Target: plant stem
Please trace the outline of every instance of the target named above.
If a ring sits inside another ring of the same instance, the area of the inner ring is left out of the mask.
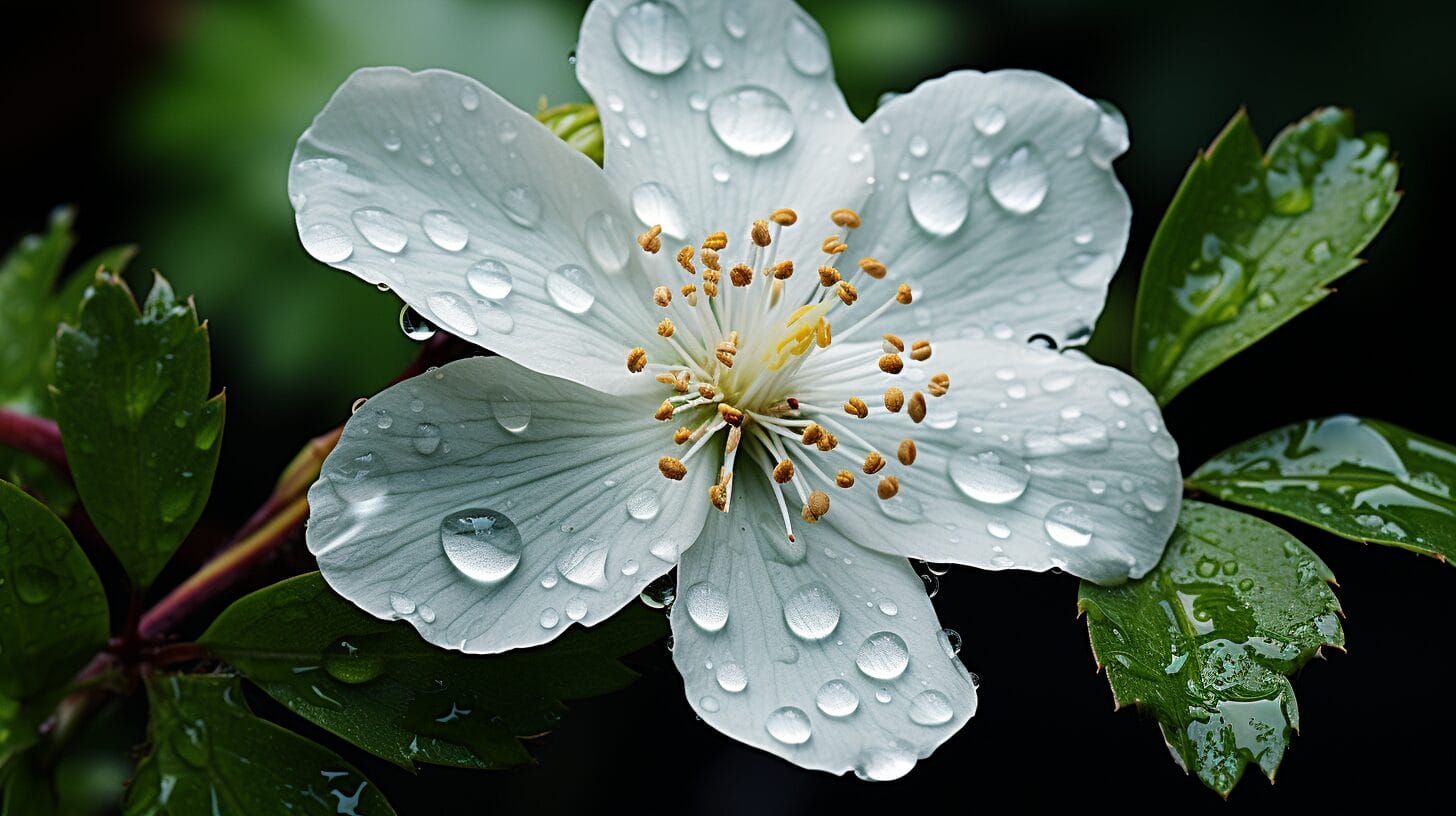
[[[0,446],[11,448],[30,454],[44,461],[58,472],[69,479],[70,474],[57,424],[51,420],[31,416],[8,409],[0,408]]]

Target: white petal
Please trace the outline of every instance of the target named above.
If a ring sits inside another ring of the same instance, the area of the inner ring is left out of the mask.
[[[1085,342],[1103,304],[1108,284],[1123,256],[1130,223],[1130,203],[1111,169],[1111,161],[1128,147],[1123,121],[1053,78],[1027,70],[991,73],[959,72],[922,84],[912,92],[889,101],[865,123],[865,133],[873,140],[878,180],[851,252],[875,256],[920,292],[925,316],[932,319],[936,337],[986,336],[1023,341],[1040,332],[1063,344]]]
[[[724,259],[742,260],[750,222],[780,207],[795,208],[801,217],[799,225],[783,231],[776,254],[805,266],[817,261],[823,236],[836,231],[827,215],[838,207],[857,208],[869,191],[867,179],[874,175],[873,159],[834,79],[827,45],[820,27],[794,3],[777,0],[711,0],[687,6],[676,0],[596,0],[586,14],[577,51],[577,76],[595,102],[605,127],[605,167],[608,177],[631,202],[640,224],[662,223],[665,233],[679,242],[699,243],[710,231],[725,230],[731,240]]]
[[[1056,567],[1104,584],[1143,575],[1157,563],[1176,520],[1182,495],[1176,445],[1163,426],[1156,402],[1138,382],[1119,371],[1092,362],[1078,353],[1059,354],[1028,345],[990,340],[936,342],[928,362],[908,364],[900,376],[883,375],[873,365],[879,349],[862,343],[858,350],[830,348],[840,355],[857,355],[866,361],[857,380],[806,392],[804,399],[818,405],[856,393],[877,407],[887,386],[925,393],[928,408],[925,420],[915,425],[906,410],[893,414],[878,410],[865,420],[847,419],[849,429],[882,452],[890,464],[880,475],[896,475],[901,489],[891,501],[879,501],[872,492],[876,478],[859,475],[861,486],[837,493],[826,521],[866,546],[906,556],[987,568],[1043,570]],[[950,375],[950,393],[937,399],[924,391],[928,377],[940,371]],[[898,446],[905,437],[915,440],[916,456],[908,468],[897,461]]]
[[[975,712],[978,697],[972,681],[949,644],[918,576],[904,559],[866,551],[825,524],[796,526],[798,542],[786,543],[765,476],[745,472],[732,513],[711,515],[699,542],[685,553],[679,570],[677,600],[672,611],[674,661],[683,674],[688,698],[698,715],[729,736],[808,768],[840,773],[852,770],[867,778],[896,779],[958,730]]]
[[[407,618],[432,643],[473,653],[495,652],[549,641],[574,622],[590,626],[611,615],[667,570],[700,532],[708,504],[704,499],[717,463],[695,460],[686,480],[671,483],[658,473],[655,460],[671,446],[669,433],[650,416],[655,400],[644,392],[615,397],[529,371],[502,358],[471,358],[399,383],[367,401],[351,418],[309,496],[308,543],[326,580],[341,594],[378,618]]]
[[[542,372],[618,393],[629,387],[623,364],[625,352],[636,344],[660,352],[649,294],[634,242],[633,222],[597,167],[531,118],[474,80],[446,71],[409,72],[396,67],[357,71],[340,88],[299,141],[290,171],[289,189],[303,246],[316,258],[371,282],[384,284],[440,327]]]

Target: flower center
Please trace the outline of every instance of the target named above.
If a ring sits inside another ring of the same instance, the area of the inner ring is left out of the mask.
[[[781,232],[799,221],[794,210],[780,209],[751,225],[747,250],[736,263],[727,263],[729,240],[722,230],[708,235],[697,250],[685,245],[674,256],[688,282],[675,289],[666,284],[655,287],[651,299],[666,313],[655,329],[675,353],[675,360],[649,361],[644,347],[633,347],[626,355],[627,368],[632,374],[651,373],[668,391],[653,415],[660,421],[680,423],[671,438],[676,445],[688,447],[679,457],[663,456],[658,463],[664,478],[683,479],[694,456],[722,433],[723,465],[707,496],[715,508],[726,513],[732,502],[734,472],[740,450],[770,479],[790,542],[795,540],[785,492],[792,489],[801,505],[800,518],[812,524],[829,512],[828,488],[851,489],[857,483],[853,470],[829,464],[841,455],[865,475],[879,475],[875,491],[880,500],[892,501],[901,489],[898,474],[884,471],[889,461],[848,426],[875,413],[904,413],[916,425],[926,417],[925,394],[888,387],[874,409],[858,396],[848,395],[841,405],[811,403],[800,398],[808,392],[822,400],[824,387],[852,377],[855,368],[874,366],[889,376],[901,373],[907,348],[901,339],[888,333],[870,359],[825,354],[831,344],[857,334],[892,307],[912,303],[912,287],[901,282],[889,298],[834,336],[833,322],[847,316],[860,297],[856,280],[881,280],[888,274],[884,263],[865,256],[845,275],[837,265],[849,246],[835,233],[821,241],[817,286],[789,289],[788,282],[796,273],[795,261],[775,257]],[[860,226],[860,216],[850,209],[832,211],[830,221],[846,234]],[[663,248],[659,224],[636,238],[643,251],[655,255]],[[902,469],[914,464],[915,442],[907,436],[894,454]],[[950,384],[947,374],[933,375],[926,387],[932,397],[944,396]],[[907,350],[914,361],[930,358],[930,342],[916,339]]]

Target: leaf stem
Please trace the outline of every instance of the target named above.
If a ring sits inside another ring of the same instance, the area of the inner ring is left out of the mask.
[[[42,460],[69,480],[70,474],[57,424],[52,420],[27,415],[10,409],[0,408],[0,445],[30,454]]]

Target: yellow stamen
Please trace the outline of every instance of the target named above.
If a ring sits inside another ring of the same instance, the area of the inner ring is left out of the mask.
[[[644,369],[647,363],[647,355],[645,349],[641,347],[635,347],[630,349],[627,355],[626,362],[629,372],[634,373],[639,373]]]
[[[683,462],[676,458],[664,456],[659,459],[658,466],[660,471],[664,477],[676,481],[682,480],[687,473],[687,469]]]
[[[700,257],[704,265],[711,270],[718,271],[721,269],[719,256],[717,252],[710,249],[705,248],[700,252]]]
[[[771,236],[765,219],[754,220],[750,234],[750,238],[754,244],[760,247],[767,247],[771,242]]]
[[[708,494],[710,502],[714,508],[721,512],[727,512],[727,491],[725,486],[721,484],[714,484],[708,488]]]
[[[930,358],[932,351],[929,341],[924,339],[920,339],[913,342],[911,349],[910,355],[913,360],[920,361],[924,361]]]
[[[926,413],[926,401],[923,393],[919,391],[915,391],[909,399],[907,412],[914,423],[918,424],[924,420]]]
[[[821,319],[815,326],[815,344],[820,348],[826,348],[832,343],[832,328],[830,323]]]
[[[828,513],[830,503],[829,496],[822,491],[816,490],[810,493],[807,502],[802,509],[801,516],[807,523],[815,523],[821,518]]]
[[[824,432],[822,428],[815,423],[811,422],[802,430],[801,442],[805,445],[811,445],[816,443],[820,439]]]
[[[660,250],[662,245],[661,241],[658,237],[662,231],[661,225],[654,225],[636,238],[640,247],[645,251],[651,254],[655,254]]]
[[[713,399],[716,395],[716,391],[713,386],[706,384],[701,384],[698,389],[699,395],[705,399]]]
[[[886,409],[892,413],[900,411],[904,403],[904,395],[900,388],[891,387],[886,389],[883,395],[883,403]]]
[[[913,298],[910,286],[906,283],[902,283],[897,287],[896,300],[903,305],[907,305],[911,303]]]
[[[846,489],[852,487],[855,482],[855,477],[849,470],[842,469],[837,472],[835,478],[835,482],[838,487]]]
[[[741,426],[744,420],[744,415],[742,411],[727,403],[718,403],[718,412],[727,424],[736,428]]]
[[[846,208],[841,208],[833,211],[830,215],[831,221],[837,226],[849,229],[857,229],[861,224],[860,216],[853,210]]]
[[[927,389],[932,397],[940,397],[945,395],[948,391],[950,384],[948,374],[944,373],[939,373],[931,377],[927,385]]]
[[[826,236],[821,243],[821,250],[827,254],[836,254],[835,247],[842,245],[838,234]]]
[[[675,332],[674,325],[670,319],[665,318],[659,322],[657,329],[657,333],[664,338],[668,338],[673,336]]]
[[[916,458],[917,450],[915,443],[912,439],[906,438],[900,444],[897,451],[897,457],[902,465],[909,466],[913,464]]]
[[[898,479],[892,475],[888,475],[881,478],[877,486],[877,495],[882,500],[887,500],[893,497],[898,493],[899,487]]]
[[[683,444],[688,441],[688,440],[692,434],[692,430],[685,426],[678,428],[674,433],[673,438],[674,442],[679,445]]]
[[[665,308],[670,304],[672,297],[670,289],[664,285],[659,285],[653,291],[653,300],[656,305],[660,307]]]
[[[722,231],[718,231],[712,233],[706,237],[702,244],[703,248],[715,251],[720,251],[726,248],[728,242],[726,233]]]
[[[823,431],[816,441],[816,447],[823,452],[827,452],[833,450],[838,444],[838,438],[832,433],[827,431]]]
[[[841,278],[840,274],[836,268],[827,265],[819,267],[818,272],[821,285],[827,288],[840,282]]]
[[[867,256],[860,259],[858,263],[861,270],[874,279],[881,279],[885,277],[887,270],[884,264],[872,257]]]
[[[852,284],[846,281],[840,281],[838,285],[837,295],[846,306],[852,305],[858,298],[857,288]]]
[[[696,270],[692,261],[694,253],[693,247],[689,245],[684,245],[678,252],[676,256],[677,263],[686,271],[690,274],[696,274]]]
[[[868,416],[868,406],[862,399],[856,396],[852,396],[845,402],[843,407],[846,413],[862,419]]]
[[[732,267],[729,272],[731,281],[734,286],[741,287],[746,287],[753,281],[753,272],[752,268],[744,264],[739,264]]]
[[[882,456],[876,451],[871,450],[866,456],[862,468],[864,473],[870,475],[877,473],[884,468],[886,463]]]
[[[654,418],[660,421],[666,421],[671,419],[675,409],[670,401],[664,400],[659,406],[654,414]]]
[[[903,361],[898,354],[885,354],[878,359],[878,367],[884,372],[890,374],[899,374],[903,369]]]
[[[903,352],[905,348],[903,340],[896,335],[887,333],[882,336],[885,352]]]
[[[790,278],[794,272],[794,263],[790,260],[785,260],[775,263],[769,270],[774,279],[781,281]]]
[[[775,482],[779,484],[784,484],[790,482],[794,475],[794,466],[790,460],[784,459],[779,462],[774,468],[772,472],[772,477]]]
[[[776,210],[770,215],[770,219],[780,226],[791,226],[796,223],[798,216],[794,210],[787,208],[781,208]]]

